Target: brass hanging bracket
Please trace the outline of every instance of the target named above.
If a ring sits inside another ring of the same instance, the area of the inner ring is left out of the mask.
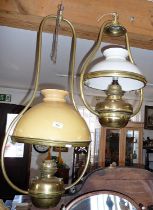
[[[117,37],[125,35],[127,31],[125,27],[120,24],[118,20],[119,18],[119,17],[118,13],[114,12],[110,13],[108,13],[101,16],[97,19],[97,22],[100,22],[102,18],[109,15],[112,16],[112,20],[108,22],[109,23],[105,25],[104,29],[104,33],[109,36]]]
[[[56,63],[57,57],[57,52],[58,38],[59,30],[61,23],[63,19],[63,15],[64,7],[62,3],[58,5],[57,15],[56,22],[55,30],[53,36],[52,48],[51,55],[51,60],[54,62],[52,63]]]

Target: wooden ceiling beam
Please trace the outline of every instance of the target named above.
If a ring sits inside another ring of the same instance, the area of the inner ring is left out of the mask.
[[[71,0],[64,0],[64,17],[72,22],[75,28],[77,33],[77,37],[94,40],[96,39],[101,23],[97,23],[97,18],[102,15],[107,13],[114,12],[118,12],[119,16],[120,23],[125,26],[128,32],[131,46],[147,49],[153,49],[153,2],[148,0],[127,0],[125,1],[121,0],[115,1],[117,0],[90,0],[79,0],[75,1]],[[17,28],[21,28],[31,30],[38,30],[39,25],[43,17],[44,17],[50,14],[56,15],[57,10],[57,6],[62,0],[54,1],[56,0],[0,0],[0,25],[8,26]],[[48,31],[53,31],[55,23],[51,22],[48,22],[43,30]],[[123,40],[118,40],[120,39],[113,40],[109,38],[105,37],[104,40],[105,41],[113,43],[124,43]],[[63,25],[61,33],[66,35],[70,35],[69,30]]]

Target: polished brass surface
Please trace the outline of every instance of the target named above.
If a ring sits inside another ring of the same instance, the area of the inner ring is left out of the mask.
[[[134,61],[132,57],[130,46],[129,41],[128,35],[126,32],[125,37],[126,47],[128,51],[128,56],[131,63],[134,64]]]
[[[96,110],[99,114],[99,121],[101,125],[106,127],[121,128],[126,126],[130,118],[133,113],[133,110],[132,105],[123,101],[122,97],[124,94],[124,93],[121,88],[117,81],[113,81],[113,83],[109,86],[107,91],[105,91],[106,95],[107,95],[106,99],[102,102],[96,104]]]
[[[115,111],[113,115],[112,112],[112,110],[109,110],[109,113],[107,110],[105,114],[103,111],[101,115],[100,113],[99,119],[99,123],[104,127],[118,128],[122,128],[126,126],[129,120],[131,115],[130,115],[127,113],[119,111],[117,113],[117,110],[115,114]]]
[[[59,142],[52,140],[48,139],[46,143],[45,141],[45,145],[50,146],[64,147],[68,146],[69,148],[69,146],[78,147],[78,146],[82,147],[89,146],[89,145],[91,141],[92,140],[84,141],[86,142],[79,141],[75,141],[75,139],[72,141],[57,141]],[[44,145],[44,139],[27,138],[15,136],[12,136],[11,139],[15,142],[23,143],[34,144]]]
[[[45,160],[41,168],[41,176],[32,181],[29,188],[29,194],[31,197],[32,202],[36,207],[43,208],[55,207],[58,203],[60,200],[62,195],[65,191],[64,188],[64,184],[61,178],[58,178],[54,176],[55,171],[56,173],[57,168],[56,164],[54,160]]]
[[[122,36],[126,34],[126,29],[121,25],[117,22],[114,22],[107,24],[104,29],[104,33],[108,35],[108,36],[117,37]]]
[[[119,18],[119,17],[118,13],[114,12],[110,13],[104,14],[100,17],[99,17],[97,21],[99,21],[97,22],[101,21],[102,18],[106,16],[111,16],[112,20],[112,21],[109,22],[108,20],[108,22],[105,26],[104,29],[104,33],[109,36],[113,36],[117,37],[125,35],[127,30],[126,29],[125,27],[120,24],[118,20]]]

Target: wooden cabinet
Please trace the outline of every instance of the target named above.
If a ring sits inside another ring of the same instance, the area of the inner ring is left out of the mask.
[[[141,167],[143,164],[142,150],[143,146],[143,131],[144,125],[143,123],[133,122],[129,122],[127,126],[125,128],[119,129],[102,127],[101,130],[101,134],[99,152],[99,166],[104,167],[109,165],[113,162],[115,162],[120,166],[134,166]]]
[[[142,147],[146,150],[145,159],[145,169],[149,170],[149,171],[153,172],[153,168],[149,166],[153,164],[150,163],[153,163],[152,159],[151,161],[150,159],[150,155],[153,154],[153,147],[148,148],[144,147]]]

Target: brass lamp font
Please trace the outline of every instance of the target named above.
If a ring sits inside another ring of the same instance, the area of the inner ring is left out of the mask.
[[[31,197],[32,202],[36,207],[41,208],[47,208],[56,206],[59,202],[65,190],[64,188],[64,184],[61,178],[58,178],[54,176],[55,172],[57,171],[57,167],[55,161],[53,160],[45,160],[41,167],[40,171],[41,173],[40,177],[36,177],[35,180],[32,181],[29,188],[29,194]]]
[[[117,80],[113,80],[112,84],[111,84],[105,92],[107,96],[105,100],[96,104],[96,110],[99,114],[99,120],[100,124],[104,125],[108,127],[116,127],[116,128],[120,127],[125,127],[129,120],[132,113],[133,113],[133,109],[131,104],[127,103],[122,100],[122,97],[124,93],[122,90],[121,86],[119,85]]]

